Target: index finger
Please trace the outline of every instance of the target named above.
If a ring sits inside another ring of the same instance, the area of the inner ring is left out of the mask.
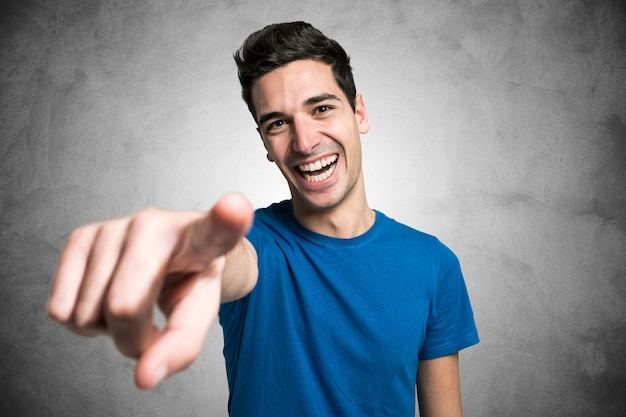
[[[239,194],[233,193],[224,196],[215,204],[208,214],[198,219],[185,229],[183,238],[175,252],[168,268],[168,273],[181,272],[200,272],[207,268],[212,260],[225,254],[232,249],[251,227],[253,219],[253,210],[249,201]]]
[[[138,357],[155,341],[160,333],[153,323],[153,308],[164,289],[166,275],[188,276],[193,273],[205,272],[211,267],[212,261],[229,251],[240,239],[252,222],[252,208],[246,199],[236,193],[221,197],[208,214],[190,213],[178,213],[174,215],[146,211],[135,217],[130,225],[125,247],[110,286],[105,307],[105,316],[108,328],[119,350],[127,356]]]

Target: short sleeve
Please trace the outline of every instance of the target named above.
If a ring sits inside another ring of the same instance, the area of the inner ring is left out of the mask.
[[[419,354],[419,359],[434,359],[452,354],[479,342],[478,334],[468,293],[458,258],[446,247],[442,245],[437,273],[438,277],[431,311],[426,330],[425,342]]]

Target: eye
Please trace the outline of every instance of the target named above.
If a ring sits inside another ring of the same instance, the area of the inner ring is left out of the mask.
[[[327,105],[321,105],[316,108],[316,113],[324,113],[330,110],[331,108],[331,106]]]
[[[276,120],[267,125],[266,130],[268,133],[279,129],[283,126],[286,125],[286,121],[284,120]]]

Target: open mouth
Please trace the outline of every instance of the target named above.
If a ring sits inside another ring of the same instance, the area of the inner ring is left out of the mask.
[[[311,163],[299,165],[297,169],[304,179],[311,182],[319,182],[326,179],[334,172],[338,158],[338,154],[335,154]]]

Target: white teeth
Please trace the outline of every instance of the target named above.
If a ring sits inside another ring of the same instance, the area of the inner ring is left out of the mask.
[[[304,178],[308,181],[315,182],[319,182],[324,180],[328,178],[333,172],[336,166],[337,165],[332,165],[329,169],[317,175],[310,175],[306,173],[303,173]]]
[[[333,164],[337,161],[338,157],[337,155],[332,155],[332,156],[325,158],[319,160],[308,164],[303,164],[298,167],[300,170],[304,178],[308,181],[315,182],[319,182],[324,180],[328,178],[334,171],[336,166]],[[327,167],[329,168],[322,172],[316,172],[321,170]]]
[[[317,171],[337,161],[338,155],[333,155],[327,158],[324,158],[313,163],[304,164],[299,166],[299,168],[303,173]]]

